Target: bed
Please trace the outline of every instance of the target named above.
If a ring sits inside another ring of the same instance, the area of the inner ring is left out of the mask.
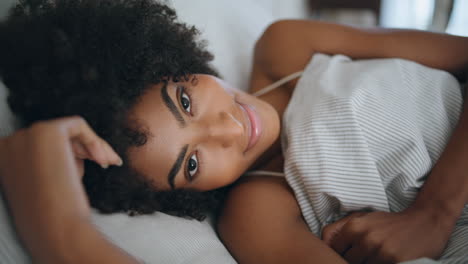
[[[254,43],[266,27],[275,20],[285,18],[304,18],[306,14],[306,1],[298,0],[285,1],[277,0],[239,0],[235,1],[221,0],[201,0],[197,1],[177,0],[167,1],[177,10],[180,20],[197,26],[202,31],[202,38],[207,40],[208,49],[215,55],[214,65],[219,71],[223,78],[240,89],[247,90]],[[93,221],[104,234],[117,245],[146,263],[237,263],[217,237],[211,217],[202,222],[170,216],[162,213],[135,217],[130,217],[124,214],[103,215],[93,211]],[[31,261],[14,232],[4,202],[0,198],[0,263],[30,263]],[[12,133],[17,125],[17,121],[11,113],[5,101],[8,92],[0,81],[0,137],[6,136]],[[5,14],[4,10],[0,10],[0,14]]]

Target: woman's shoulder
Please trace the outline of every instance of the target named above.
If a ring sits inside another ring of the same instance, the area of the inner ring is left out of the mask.
[[[242,177],[230,190],[223,208],[223,214],[227,214],[241,218],[247,215],[257,214],[259,216],[266,213],[269,217],[274,214],[271,210],[277,211],[279,208],[282,214],[288,214],[290,216],[300,216],[300,209],[294,196],[293,190],[289,187],[284,178],[265,176]]]
[[[284,20],[280,20],[270,25],[264,32],[255,44],[253,64],[250,80],[249,92],[254,93],[271,84],[295,72],[302,71],[309,62],[313,54],[306,44],[295,41],[293,36],[296,21]],[[297,79],[293,79],[280,87],[264,95],[260,96],[261,99],[266,101],[273,105],[281,116],[286,107],[297,83]]]
[[[218,221],[217,230],[224,244],[239,263],[296,263],[305,262],[310,263],[314,262],[325,263],[345,263],[335,253],[310,231],[301,214],[295,198],[284,179],[272,177],[255,176],[240,181],[232,190],[222,213]]]
[[[304,42],[298,41],[297,35],[300,33],[295,31],[299,27],[295,24],[301,23],[301,21],[291,20],[279,20],[268,26],[255,44],[254,55],[254,63],[252,81],[257,77],[261,77],[258,79],[267,79],[271,82],[278,80],[292,73],[303,70],[310,60],[313,54],[305,41]],[[252,85],[251,88],[257,88],[257,86]]]

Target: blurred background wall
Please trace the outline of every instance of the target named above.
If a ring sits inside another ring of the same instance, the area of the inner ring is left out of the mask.
[[[428,29],[436,31],[443,31],[442,27],[444,26],[446,15],[448,20],[446,25],[445,32],[453,34],[468,36],[468,0],[410,0],[382,0],[382,12],[380,21],[380,25],[387,27],[408,27],[420,29]]]
[[[440,32],[445,32],[459,35],[468,36],[468,0],[361,0],[357,1],[353,0],[307,0],[309,4],[310,17],[316,19],[361,26],[371,26],[378,25],[383,27],[400,28],[410,28]]]
[[[411,28],[431,30],[434,31],[443,31],[453,34],[468,36],[468,0],[290,0],[286,1],[282,0],[251,0],[252,4],[266,6],[273,12],[274,17],[287,18],[311,18],[355,25],[362,25],[366,26],[375,25],[386,27]],[[5,16],[8,9],[16,0],[0,0],[0,18]],[[185,0],[188,1],[205,1],[203,0]],[[302,10],[302,13],[298,13],[297,10]],[[233,1],[231,0],[218,0],[221,1]]]

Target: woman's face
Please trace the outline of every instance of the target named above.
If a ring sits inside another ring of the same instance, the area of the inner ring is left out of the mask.
[[[173,188],[195,189],[202,191],[215,189],[230,184],[240,177],[268,147],[272,145],[279,135],[279,118],[275,109],[267,103],[240,90],[232,88],[225,82],[213,76],[208,75],[196,74],[188,82],[175,82],[161,83],[150,88],[131,111],[132,116],[144,124],[148,130],[149,134],[148,141],[144,146],[132,149],[129,154],[132,165],[136,170],[154,183],[158,189],[169,190]]]

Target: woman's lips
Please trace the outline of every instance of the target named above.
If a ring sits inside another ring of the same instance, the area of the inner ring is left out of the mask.
[[[261,135],[262,131],[262,126],[261,121],[258,115],[258,114],[252,106],[245,104],[239,103],[239,104],[246,114],[248,122],[247,121],[248,131],[248,143],[246,148],[244,152],[245,153],[253,147],[258,141]]]

